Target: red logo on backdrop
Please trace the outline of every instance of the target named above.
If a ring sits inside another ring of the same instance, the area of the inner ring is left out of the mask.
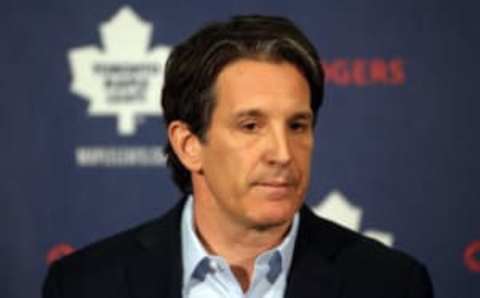
[[[480,274],[480,240],[477,240],[468,245],[465,250],[464,257],[464,262],[468,269],[474,272],[479,272]]]
[[[56,245],[50,249],[47,255],[46,260],[49,265],[65,256],[66,256],[74,252],[76,250],[70,245],[65,243],[61,243]]]
[[[326,82],[332,84],[340,86],[352,86],[363,87],[376,85],[393,86],[397,86],[404,85],[406,79],[404,59],[400,58],[387,59],[383,58],[373,58],[369,59],[361,58],[337,58],[332,60],[326,60],[322,61],[326,75]]]

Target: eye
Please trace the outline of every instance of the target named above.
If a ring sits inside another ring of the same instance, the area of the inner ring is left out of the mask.
[[[241,123],[241,125],[240,126],[243,131],[250,132],[256,132],[254,131],[258,130],[258,124],[259,123],[250,121],[250,122]]]
[[[304,121],[295,121],[291,123],[290,124],[290,129],[295,132],[304,132],[309,130],[310,126],[308,122]]]

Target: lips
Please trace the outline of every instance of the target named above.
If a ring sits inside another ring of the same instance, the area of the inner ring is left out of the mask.
[[[259,190],[263,192],[269,197],[275,198],[278,197],[283,197],[289,194],[294,188],[292,183],[285,181],[263,181],[261,182],[255,183],[255,185]]]
[[[258,185],[272,187],[290,187],[292,184],[286,181],[285,182],[279,181],[266,181],[264,182],[259,182]]]

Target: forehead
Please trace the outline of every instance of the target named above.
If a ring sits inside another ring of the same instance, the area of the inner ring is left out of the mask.
[[[219,74],[214,86],[217,110],[235,112],[244,109],[256,109],[270,111],[282,110],[284,111],[305,112],[310,111],[310,89],[306,78],[296,66],[288,62],[274,62],[261,60],[245,59],[241,59],[227,65]]]

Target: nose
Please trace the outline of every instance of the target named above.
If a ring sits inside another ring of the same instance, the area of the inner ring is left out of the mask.
[[[267,159],[270,164],[281,165],[283,166],[289,164],[292,158],[289,138],[288,134],[284,128],[271,129],[269,135],[270,137],[266,140],[268,148],[267,155]]]

